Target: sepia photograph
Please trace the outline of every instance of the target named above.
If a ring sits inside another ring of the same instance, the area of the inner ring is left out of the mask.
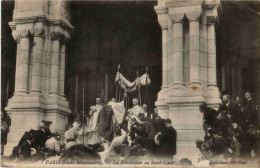
[[[260,0],[1,0],[1,163],[0,167],[152,167],[260,167],[260,10]]]

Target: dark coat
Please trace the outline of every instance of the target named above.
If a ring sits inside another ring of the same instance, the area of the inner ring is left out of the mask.
[[[146,138],[149,139],[154,139],[155,135],[156,135],[156,131],[152,123],[148,121],[144,121],[144,123],[142,124],[145,135]]]
[[[241,125],[241,117],[242,113],[240,107],[235,102],[231,101],[230,102],[227,107],[226,111],[228,112],[226,113],[231,115],[231,117],[232,121],[238,123],[236,124]]]
[[[251,99],[246,101],[245,101],[244,105],[243,118],[244,121],[248,121],[251,124],[257,124],[257,111],[255,102]]]
[[[46,130],[42,131],[44,130],[40,129],[36,131],[35,136],[35,142],[34,147],[40,146],[40,148],[44,148],[45,146],[45,144],[47,140],[51,133],[49,132],[51,131]]]
[[[162,139],[161,140],[159,146],[158,154],[161,156],[167,156],[171,157],[176,154],[176,145],[177,133],[175,129],[171,126],[167,128],[167,132],[166,136]]]
[[[160,132],[164,135],[165,133],[166,135],[166,131],[167,129],[164,123],[164,120],[160,118],[156,118],[158,119],[153,120],[153,124],[155,129],[157,133]]]
[[[205,125],[206,124],[210,126],[212,126],[215,121],[216,121],[216,117],[218,114],[219,113],[215,110],[211,108],[209,108],[207,107],[204,112]]]
[[[30,148],[32,147],[30,143],[26,140],[26,141],[23,142],[20,147],[21,152],[21,156],[22,155],[24,159],[29,159],[31,155],[31,149]]]
[[[98,132],[100,136],[107,140],[111,142],[112,141],[114,137],[113,124],[112,118],[113,112],[112,107],[109,105],[104,105],[100,111],[97,121],[98,127]]]
[[[22,144],[23,143],[27,140],[28,140],[29,136],[29,132],[28,134],[27,130],[21,138],[18,144],[19,148]]]

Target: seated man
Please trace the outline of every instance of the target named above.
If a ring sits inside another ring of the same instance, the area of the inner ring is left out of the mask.
[[[133,107],[128,110],[128,116],[125,118],[129,121],[128,124],[128,129],[129,131],[132,124],[131,120],[130,119],[132,118],[136,118],[136,120],[139,120],[138,116],[140,113],[144,113],[143,108],[138,105],[139,101],[137,98],[134,98],[133,101]]]

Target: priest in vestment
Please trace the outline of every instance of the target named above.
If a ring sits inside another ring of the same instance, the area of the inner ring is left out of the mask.
[[[101,141],[101,137],[98,132],[97,129],[97,121],[99,114],[100,111],[103,106],[101,104],[101,99],[99,98],[96,99],[96,104],[95,106],[91,106],[90,109],[90,113],[89,111],[90,118],[87,130],[87,140],[88,144],[93,144],[100,143]]]
[[[145,113],[142,107],[140,106],[139,106],[138,102],[139,104],[139,100],[136,98],[134,98],[133,101],[133,107],[128,110],[128,117],[127,115],[128,123],[128,130],[130,130],[131,124],[132,126],[134,120],[132,119],[135,118],[135,120],[140,122],[139,118],[138,117],[139,114],[142,113],[144,114]]]

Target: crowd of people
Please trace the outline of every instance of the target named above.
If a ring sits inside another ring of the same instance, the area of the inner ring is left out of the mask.
[[[38,130],[30,130],[24,133],[19,142],[13,149],[12,155],[9,159],[32,162],[37,161],[41,162],[49,158],[54,157],[61,161],[79,159],[82,161],[88,161],[92,160],[99,161],[103,163],[114,163],[114,162],[130,160],[134,158],[145,157],[156,159],[173,160],[173,157],[176,153],[176,146],[177,132],[173,127],[170,119],[162,119],[158,114],[157,108],[155,108],[153,113],[150,113],[146,104],[140,106],[137,98],[132,99],[133,107],[127,110],[125,108],[124,101],[118,102],[113,98],[105,105],[101,104],[100,98],[96,98],[96,105],[90,107],[90,111],[87,120],[82,116],[75,117],[74,121],[66,126],[64,134],[51,133],[50,128],[52,122],[42,120]],[[222,93],[222,103],[217,111],[209,107],[204,103],[199,106],[200,110],[204,117],[203,128],[205,132],[204,140],[198,140],[196,143],[197,147],[201,152],[200,160],[239,159],[245,159],[256,158],[259,154],[257,139],[257,131],[258,127],[257,116],[257,107],[251,96],[251,92],[245,92],[245,100],[238,99],[232,100],[230,96],[226,93]],[[8,125],[2,122],[2,134],[6,132]]]
[[[238,97],[234,100],[231,99],[230,95],[224,92],[222,95],[222,103],[217,111],[209,107],[204,103],[200,105],[200,110],[204,116],[204,121],[203,126],[205,133],[204,141],[198,140],[196,145],[201,152],[201,159],[208,160],[230,160],[243,159],[247,160],[259,156],[258,146],[257,139],[258,120],[257,115],[257,107],[254,101],[251,96],[250,92],[245,92],[245,98],[246,99],[242,100]]]
[[[124,161],[135,158],[148,156],[150,158],[156,157],[157,158],[163,158],[171,160],[176,153],[176,142],[177,134],[176,130],[172,127],[170,119],[163,119],[158,115],[158,111],[155,107],[153,115],[149,112],[146,104],[141,105],[140,107],[138,98],[133,98],[133,107],[125,111],[123,102],[118,102],[114,99],[111,99],[107,105],[101,105],[100,99],[97,97],[95,106],[90,106],[89,120],[83,120],[80,116],[76,117],[72,124],[66,125],[64,136],[57,133],[51,133],[50,128],[52,122],[43,120],[42,121],[38,130],[30,130],[24,133],[19,142],[13,149],[12,155],[9,159],[14,159],[19,161],[34,162],[41,162],[52,157],[57,157],[61,160],[74,159],[80,158],[81,161],[94,159],[106,163],[111,163],[115,161]],[[85,156],[72,156],[73,152],[75,155],[87,153]]]

